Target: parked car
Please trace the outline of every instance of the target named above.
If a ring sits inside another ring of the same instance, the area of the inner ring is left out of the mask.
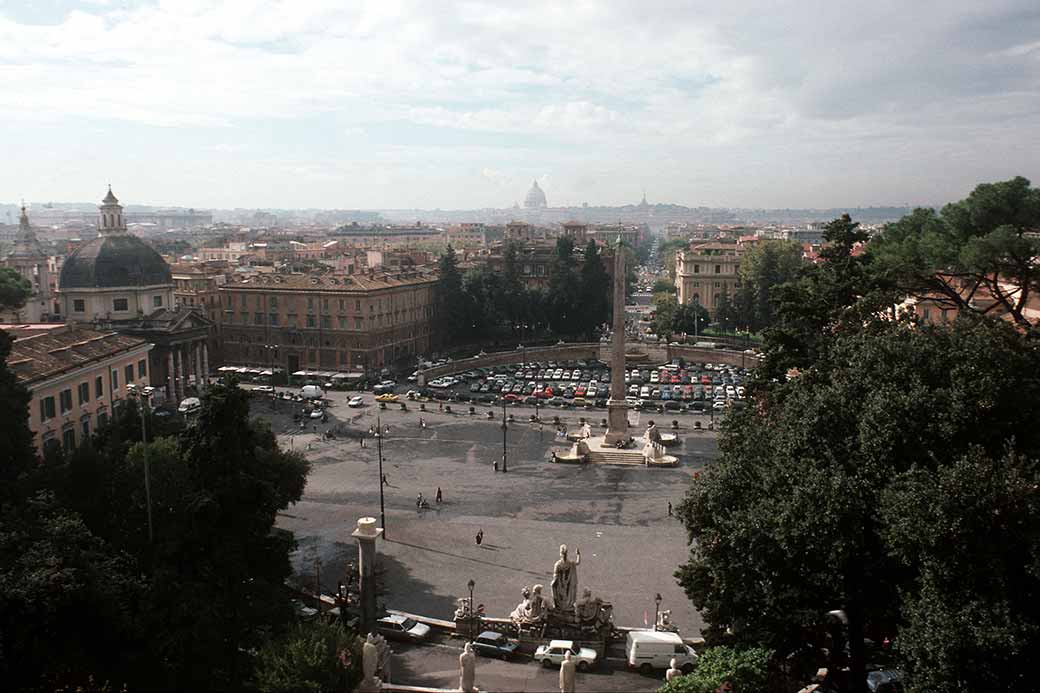
[[[201,402],[199,398],[195,397],[188,397],[181,401],[178,407],[178,411],[183,414],[192,413],[198,411],[201,407]]]
[[[319,386],[315,385],[305,385],[299,390],[299,395],[305,399],[319,399],[324,398],[325,394]]]
[[[375,399],[377,402],[390,403],[399,402],[399,396],[395,394],[389,393],[378,395]]]
[[[492,631],[483,631],[473,642],[473,647],[477,653],[486,656],[499,658],[505,660],[509,659],[518,649],[518,643],[509,639],[504,635],[500,633]]]
[[[629,668],[638,669],[645,674],[649,674],[655,669],[667,669],[673,659],[684,674],[694,670],[698,656],[694,649],[686,645],[677,633],[662,631],[629,631],[626,637],[626,663]]]
[[[363,397],[359,396],[355,396],[350,398],[348,402],[348,407],[355,408],[364,406],[364,401]]]
[[[431,630],[429,626],[418,622],[413,619],[400,615],[395,614],[377,620],[377,630],[387,638],[408,641],[422,641],[427,639]]]
[[[571,658],[575,663],[578,670],[586,671],[593,667],[597,660],[597,654],[594,650],[587,648],[578,648],[571,640],[552,640],[547,644],[539,646],[536,650],[534,656],[535,661],[541,662],[546,668],[557,667],[561,664],[567,651],[571,653]]]
[[[316,406],[309,414],[310,419],[319,419],[324,416],[324,412],[322,408]]]
[[[275,391],[273,386],[265,385],[254,386],[253,391],[259,393],[272,393]]]

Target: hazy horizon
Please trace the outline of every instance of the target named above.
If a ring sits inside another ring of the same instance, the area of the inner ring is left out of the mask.
[[[767,13],[755,4],[535,3],[511,4],[382,2],[343,8],[334,2],[48,0],[0,2],[0,119],[7,135],[0,199],[100,201],[109,182],[125,204],[214,208],[461,210],[511,207],[537,178],[552,206],[618,206],[647,200],[689,206],[760,209],[935,205],[965,197],[978,182],[1039,176],[1035,147],[1040,129],[1040,5],[1026,0],[984,3],[775,3]]]

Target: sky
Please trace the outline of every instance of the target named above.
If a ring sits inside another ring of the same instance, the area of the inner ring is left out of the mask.
[[[965,197],[978,182],[1040,176],[1040,6],[1036,0],[791,1],[515,0],[508,2],[282,0],[0,0],[0,202],[99,201],[109,183],[124,203],[230,208],[459,209],[512,206],[537,179],[552,205],[615,205],[648,201],[719,207],[819,208],[940,203]]]

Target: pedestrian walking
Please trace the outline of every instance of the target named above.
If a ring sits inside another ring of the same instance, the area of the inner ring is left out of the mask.
[[[477,531],[475,538],[475,541],[478,546],[482,544],[483,536],[484,534],[482,528]]]
[[[673,507],[670,501],[667,504],[667,513],[670,518],[673,514]]]
[[[493,471],[497,472],[498,470],[498,462],[497,460],[493,460],[492,463],[493,467]]]
[[[436,493],[436,503],[440,504],[443,499],[442,492],[441,488],[438,485]]]
[[[416,504],[417,510],[422,508],[424,501],[422,493],[421,492],[417,495]]]
[[[364,434],[362,433],[359,438],[360,445],[361,449],[366,447]]]
[[[384,486],[388,486],[390,485],[386,474],[385,473],[382,475],[381,484]]]
[[[384,432],[385,434],[389,434],[390,430],[390,428],[388,424],[385,428]]]

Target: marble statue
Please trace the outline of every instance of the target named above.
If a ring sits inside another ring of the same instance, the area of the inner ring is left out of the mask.
[[[589,588],[584,588],[581,600],[575,603],[575,614],[579,623],[584,624],[598,619],[601,606],[602,600],[598,599],[593,599]]]
[[[475,691],[475,668],[476,658],[472,643],[466,642],[463,653],[459,656],[460,674],[460,690],[466,693],[471,693]]]
[[[568,549],[566,545],[560,545],[560,559],[555,563],[551,585],[553,592],[554,609],[568,611],[572,609],[577,599],[577,587],[578,581],[577,568],[581,560],[580,550],[576,550],[576,558],[573,562],[567,559]]]
[[[674,657],[670,661],[670,668],[666,672],[666,682],[674,679],[682,674],[681,670],[678,669],[677,665],[677,661]]]
[[[542,622],[547,618],[548,607],[542,593],[544,588],[539,583],[530,588],[525,586],[522,591],[522,600],[510,615],[511,620],[518,626],[534,625]]]
[[[360,691],[378,691],[381,687],[380,679],[376,675],[379,666],[380,656],[378,644],[374,633],[369,633],[362,647],[362,659],[363,677],[360,686]]]
[[[576,666],[569,651],[565,654],[560,666],[559,685],[561,693],[574,693],[576,682]]]

